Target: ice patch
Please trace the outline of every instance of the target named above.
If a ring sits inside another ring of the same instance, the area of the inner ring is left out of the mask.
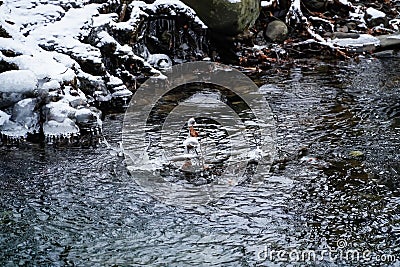
[[[339,46],[344,47],[361,47],[370,45],[377,46],[381,43],[380,42],[379,39],[371,35],[365,34],[360,34],[359,38],[337,38],[332,40],[331,42]]]

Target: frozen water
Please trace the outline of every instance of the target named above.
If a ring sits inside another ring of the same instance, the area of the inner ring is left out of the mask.
[[[64,137],[69,138],[73,135],[78,135],[80,131],[77,125],[71,119],[67,118],[66,118],[61,122],[53,120],[46,121],[43,125],[43,131],[47,139],[52,139],[60,137]],[[48,140],[51,141],[53,140]]]

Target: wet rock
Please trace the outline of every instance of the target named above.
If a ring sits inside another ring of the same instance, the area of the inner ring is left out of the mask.
[[[277,42],[282,42],[287,39],[288,33],[288,29],[287,25],[283,22],[279,20],[275,20],[275,21],[270,22],[267,27],[265,32],[265,36],[268,41]]]
[[[75,121],[77,125],[78,125],[81,132],[85,133],[90,133],[93,135],[97,135],[101,133],[102,129],[101,112],[97,109],[93,107],[89,107],[91,108],[83,108],[76,110],[75,115]]]
[[[347,38],[356,39],[360,37],[360,34],[356,33],[335,32],[329,35],[331,39],[339,38],[340,39]]]
[[[219,0],[205,0],[201,1],[195,0],[183,0],[183,2],[193,8],[206,25],[212,30],[224,35],[236,35],[242,32],[252,26],[258,17],[260,10],[260,0],[243,0],[239,1]]]
[[[392,49],[400,49],[400,34],[391,34],[389,35],[383,35],[376,37],[378,38],[380,42],[380,46],[377,49],[378,51]]]
[[[122,80],[116,77],[113,76],[112,75],[107,83],[107,87],[108,89],[111,93],[110,98],[108,101],[114,100],[114,102],[119,103],[123,106],[121,107],[127,107],[128,104],[131,97],[133,93],[129,90],[127,88],[124,84]]]
[[[103,91],[107,94],[107,91],[105,83],[102,76],[96,76],[89,74],[85,72],[79,72],[77,76],[80,82],[80,87],[81,89],[85,94],[92,95],[97,91]]]

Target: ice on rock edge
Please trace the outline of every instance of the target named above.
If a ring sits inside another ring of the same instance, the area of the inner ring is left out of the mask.
[[[40,116],[36,109],[37,105],[37,100],[33,98],[28,98],[23,100],[22,100],[17,103],[14,105],[12,114],[10,118],[10,120],[11,120],[23,126],[31,133],[38,133],[40,129],[39,121],[40,117]]]
[[[0,110],[0,128],[3,125],[9,120],[10,117],[11,116],[6,113]]]
[[[66,118],[61,122],[60,122],[53,120],[46,121],[43,125],[43,131],[47,141],[49,142],[53,141],[53,139],[62,137],[69,138],[73,136],[74,135],[79,135],[79,129],[75,122],[68,118]]]
[[[11,116],[3,112],[0,113],[0,131],[3,138],[9,139],[14,141],[21,139],[26,139],[29,133],[30,134],[38,133],[40,129],[39,120],[40,117],[36,109],[37,100],[32,98],[28,98],[18,102],[13,108],[13,112]]]

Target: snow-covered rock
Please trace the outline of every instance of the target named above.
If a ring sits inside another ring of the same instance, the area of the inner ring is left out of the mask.
[[[365,14],[365,18],[368,23],[368,24],[370,27],[379,26],[381,25],[385,27],[388,26],[388,19],[385,13],[376,9],[372,7],[370,7],[366,9]]]
[[[163,54],[152,54],[148,57],[147,62],[151,65],[159,69],[167,69],[172,67],[172,61],[167,55]]]
[[[47,121],[52,120],[62,123],[66,118],[74,118],[76,111],[77,110],[70,106],[69,102],[64,100],[61,100],[57,102],[51,102],[48,104],[44,106],[43,111],[45,117]]]
[[[198,18],[192,9],[179,1],[156,0],[152,5],[141,1],[135,1],[125,5],[127,18],[122,18],[123,14],[114,13],[121,4],[113,1],[69,0],[54,1],[46,0],[15,0],[4,2],[0,7],[0,108],[12,114],[0,111],[0,133],[8,139],[24,139],[31,133],[43,131],[49,141],[81,135],[85,132],[96,134],[101,132],[101,112],[93,106],[94,102],[116,102],[115,106],[126,106],[136,86],[150,76],[165,77],[157,68],[164,69],[171,65],[172,61],[168,56],[148,53],[142,57],[135,53],[131,43],[143,37],[138,31],[143,20],[159,12],[165,15],[176,16],[185,15],[187,20],[194,21],[202,27],[206,27]],[[169,27],[173,27],[172,21]]]
[[[38,87],[38,81],[36,75],[32,71],[28,70],[11,70],[1,73],[0,74],[0,93],[6,93],[29,94],[34,94]]]

